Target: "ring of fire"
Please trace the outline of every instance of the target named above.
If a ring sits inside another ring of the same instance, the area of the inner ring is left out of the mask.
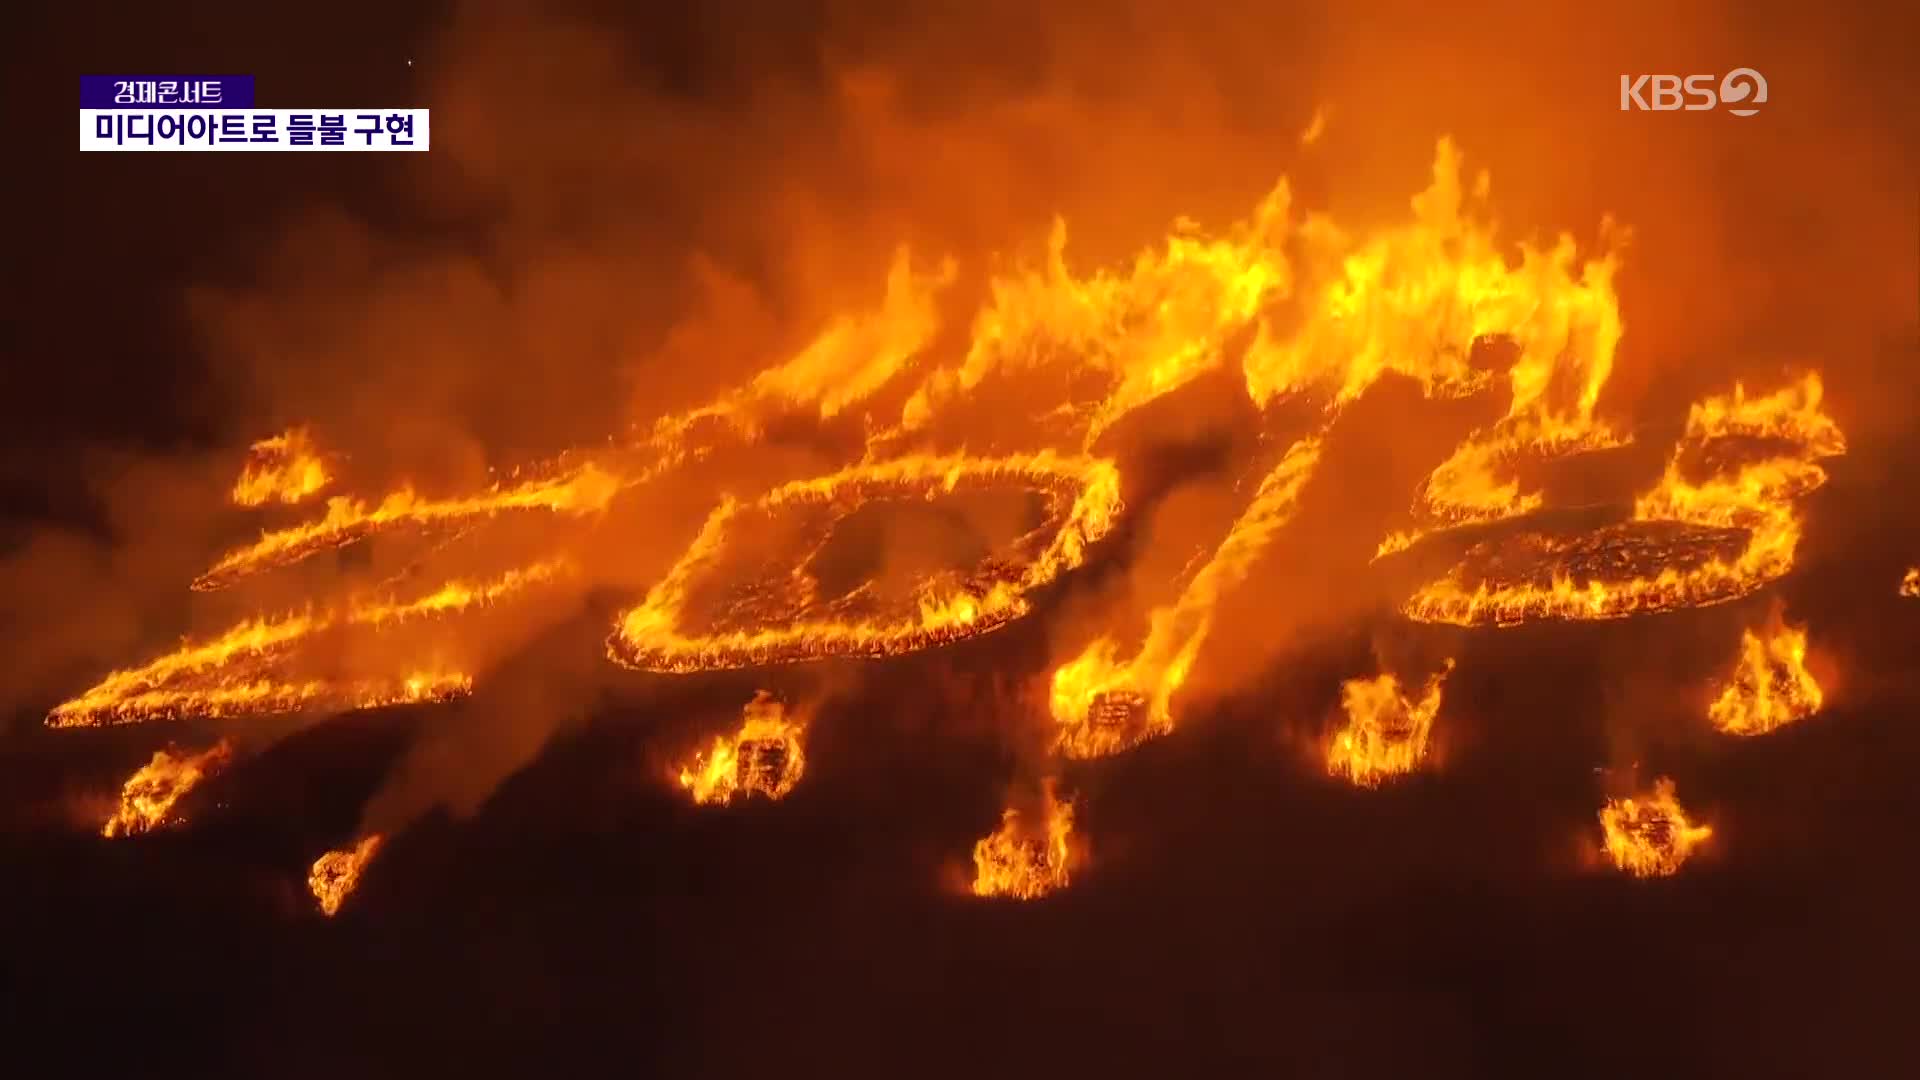
[[[1110,532],[1122,509],[1117,468],[1105,459],[1044,453],[1003,457],[927,456],[854,466],[832,474],[779,486],[750,504],[727,499],[711,515],[686,553],[641,604],[623,614],[608,641],[609,658],[628,667],[654,672],[681,673],[774,665],[848,656],[875,658],[896,656],[986,633],[1020,618],[1031,609],[1030,594],[1083,562],[1088,548]],[[762,611],[751,626],[693,632],[685,626],[690,597],[711,573],[735,531],[794,509],[825,510],[825,532],[865,504],[882,498],[934,500],[959,493],[1010,490],[1030,491],[1045,500],[1047,523],[1025,534],[1015,547],[1039,547],[1022,565],[997,564],[948,590],[917,588],[913,612],[896,617],[854,618],[814,602],[816,584],[803,560],[788,573],[783,601],[788,619]]]

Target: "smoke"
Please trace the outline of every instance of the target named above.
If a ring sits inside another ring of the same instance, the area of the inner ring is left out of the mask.
[[[949,12],[894,13],[861,3],[768,4],[641,24],[609,11],[462,6],[416,55],[435,122],[435,150],[398,168],[376,208],[320,199],[277,228],[246,285],[196,285],[184,300],[207,355],[208,398],[234,404],[217,422],[229,449],[300,420],[343,449],[365,489],[470,490],[497,468],[583,445],[703,401],[797,351],[838,315],[875,306],[901,246],[923,267],[952,256],[962,282],[943,296],[939,352],[959,352],[986,273],[1041,254],[1054,216],[1069,221],[1076,267],[1121,263],[1184,215],[1208,225],[1238,218],[1285,173],[1300,204],[1359,227],[1401,218],[1443,132],[1489,173],[1507,239],[1541,238],[1567,228],[1589,247],[1606,213],[1635,230],[1620,286],[1628,330],[1606,408],[1631,415],[1671,410],[1738,375],[1768,380],[1788,364],[1819,364],[1848,430],[1904,431],[1919,376],[1902,359],[1915,339],[1915,148],[1896,36],[1847,11],[1821,11],[1818,33],[1749,7],[1736,25],[1713,13],[1660,11],[1660,35],[1621,13],[1506,4],[1496,9],[1283,13],[1270,5],[1171,6],[1144,2],[1075,9],[992,2]],[[228,600],[188,617],[176,590],[218,546],[211,463],[134,462],[107,500],[114,526],[105,539],[42,531],[6,558],[0,581],[41,632],[8,625],[10,640],[31,642],[0,694],[23,703],[72,671],[109,665],[192,624],[218,625]],[[1390,403],[1359,446],[1333,453],[1304,515],[1329,523],[1286,540],[1220,619],[1263,632],[1213,636],[1210,681],[1237,686],[1310,627],[1372,609],[1380,598],[1354,587],[1389,501],[1402,508],[1425,442],[1443,445],[1454,418],[1392,426]],[[597,651],[569,663],[553,648],[551,675],[517,668],[488,703],[439,718],[367,813],[370,828],[405,820],[436,800],[466,811],[590,705],[604,675]],[[588,585],[644,586],[711,506],[712,487],[666,483],[587,541]],[[1761,117],[1618,111],[1620,73],[1720,71],[1744,64],[1767,74],[1773,93]],[[1216,476],[1191,483],[1150,513],[1137,593],[1185,563],[1232,500]],[[492,665],[570,616],[563,611],[503,631],[481,651]],[[1325,132],[1303,149],[1299,135],[1324,107]]]

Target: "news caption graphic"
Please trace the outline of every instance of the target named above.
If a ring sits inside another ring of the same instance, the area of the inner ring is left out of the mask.
[[[428,151],[430,140],[429,109],[256,109],[253,75],[165,76],[81,76],[80,145],[81,151]]]

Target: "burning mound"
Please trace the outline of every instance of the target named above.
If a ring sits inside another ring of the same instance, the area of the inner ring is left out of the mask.
[[[608,643],[609,656],[624,665],[648,671],[678,673],[790,663],[840,656],[891,657],[985,633],[1028,613],[1030,593],[1083,562],[1088,548],[1110,532],[1121,509],[1118,472],[1106,460],[1042,454],[1004,458],[920,457],[856,466],[828,476],[781,486],[749,505],[728,500],[711,515],[690,549],[641,605],[624,614]],[[933,575],[913,583],[905,598],[885,598],[869,583],[826,597],[811,557],[830,539],[836,526],[863,505],[879,499],[937,500],[960,492],[1008,490],[1033,492],[1045,507],[1045,523],[1019,536],[1009,552],[988,558],[966,572]],[[766,568],[745,586],[727,571],[730,542],[774,527],[785,515],[797,515],[801,559],[787,546],[783,562]],[[715,582],[731,585],[698,630],[688,626],[691,611]]]
[[[174,804],[207,777],[225,767],[232,759],[232,747],[224,738],[208,749],[196,754],[177,754],[169,750],[157,751],[149,763],[131,775],[123,786],[118,811],[102,825],[101,835],[110,838],[144,833],[171,823],[169,815]]]
[[[1677,801],[1673,781],[1663,777],[1657,779],[1651,794],[1608,801],[1599,814],[1606,849],[1615,866],[1638,877],[1665,876],[1676,873],[1695,848],[1712,835],[1710,826],[1692,824]]]
[[[1069,885],[1070,871],[1075,853],[1069,842],[1073,828],[1072,803],[1056,801],[1052,780],[1045,785],[1040,816],[1034,821],[1012,807],[1004,811],[999,829],[976,843],[973,853],[975,876],[970,890],[979,897],[1007,897],[1022,900],[1036,899]]]
[[[1349,722],[1328,747],[1328,773],[1345,777],[1362,787],[1374,787],[1390,776],[1411,772],[1425,756],[1432,726],[1441,703],[1442,685],[1455,664],[1450,659],[1442,670],[1427,681],[1418,699],[1407,697],[1395,675],[1386,672],[1373,679],[1350,679],[1342,686],[1342,705]]]
[[[745,706],[743,724],[733,736],[717,736],[710,751],[697,755],[677,772],[678,783],[699,804],[724,804],[756,793],[774,801],[788,794],[800,780],[804,767],[803,736],[806,729],[802,721],[789,719],[784,705],[762,690]]]
[[[312,865],[308,879],[309,888],[323,914],[330,916],[336,914],[346,899],[355,889],[366,866],[382,846],[383,838],[379,833],[362,838],[354,847],[331,851],[319,857]]]
[[[1805,665],[1807,642],[1805,629],[1785,626],[1776,619],[1759,633],[1751,629],[1744,631],[1738,660],[1720,695],[1709,707],[1709,717],[1717,729],[1730,734],[1759,735],[1816,713],[1824,703],[1824,693]]]

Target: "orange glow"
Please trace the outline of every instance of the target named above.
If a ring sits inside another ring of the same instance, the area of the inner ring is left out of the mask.
[[[804,722],[788,717],[786,707],[764,690],[744,707],[742,726],[731,736],[717,736],[710,751],[696,755],[677,771],[678,784],[699,804],[725,804],[757,794],[776,801],[788,794],[800,780],[804,770]]]
[[[1759,735],[1818,712],[1824,701],[1823,691],[1805,666],[1807,640],[1805,630],[1777,623],[1771,626],[1743,632],[1739,657],[1719,696],[1709,705],[1709,717],[1717,730],[1736,735]]]
[[[1907,597],[1920,597],[1920,567],[1907,569],[1899,588],[1899,595]]]
[[[252,507],[275,501],[288,504],[297,503],[325,489],[333,479],[325,459],[317,449],[307,429],[296,427],[276,436],[253,443],[246,463],[229,497],[236,505]]]
[[[223,739],[206,750],[191,754],[178,754],[170,750],[157,751],[150,762],[133,773],[123,786],[117,811],[103,825],[100,835],[110,838],[136,835],[178,822],[170,815],[173,806],[203,780],[224,768],[232,759],[232,745]]]
[[[1692,824],[1677,801],[1673,781],[1664,777],[1657,779],[1650,794],[1609,800],[1599,813],[1606,850],[1617,868],[1639,877],[1664,876],[1676,873],[1693,851],[1713,834],[1710,826]]]
[[[334,916],[357,886],[366,866],[382,846],[383,838],[380,834],[370,834],[351,847],[327,852],[314,861],[308,877],[309,888],[323,914],[329,917]]]
[[[973,852],[975,875],[971,888],[975,896],[1033,900],[1068,886],[1076,854],[1070,842],[1073,826],[1072,803],[1055,800],[1054,783],[1050,778],[1043,791],[1042,820],[1032,823],[1011,807],[1004,811],[998,830],[976,842]]]
[[[1443,670],[1428,680],[1417,699],[1407,697],[1395,675],[1386,672],[1375,678],[1347,680],[1342,687],[1342,706],[1349,722],[1332,740],[1326,753],[1329,774],[1344,777],[1361,787],[1375,787],[1389,777],[1413,771],[1425,757],[1433,723],[1441,703],[1443,682],[1455,664],[1448,659]]]

